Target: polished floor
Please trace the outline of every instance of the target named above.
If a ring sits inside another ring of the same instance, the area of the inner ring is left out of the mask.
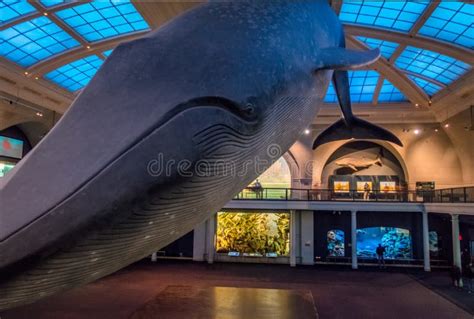
[[[175,313],[187,309],[197,309],[204,303],[209,302],[210,296],[223,287],[233,288],[262,288],[270,290],[270,295],[277,290],[286,290],[287,299],[296,304],[300,303],[301,314],[307,313],[303,300],[288,295],[297,294],[304,296],[311,295],[320,318],[415,318],[419,319],[428,318],[474,318],[469,313],[418,281],[411,275],[393,272],[337,270],[333,268],[299,267],[293,269],[284,265],[217,264],[211,265],[199,263],[172,261],[153,263],[147,262],[133,265],[113,275],[88,285],[28,306],[7,311],[0,314],[1,319],[33,318],[38,319],[93,319],[180,318]],[[196,299],[165,299],[172,294],[179,296],[176,289],[187,289],[188,294],[192,291],[208,301],[196,303]],[[221,313],[193,311],[187,318],[230,318]],[[222,298],[231,291],[225,289],[220,292]],[[251,295],[250,291],[241,290],[242,296]],[[255,299],[248,302],[255,303]]]

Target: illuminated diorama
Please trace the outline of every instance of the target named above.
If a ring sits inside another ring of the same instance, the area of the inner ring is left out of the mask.
[[[393,227],[369,227],[365,228],[357,229],[357,257],[376,258],[376,248],[380,243],[385,249],[384,257],[387,259],[413,259],[412,240],[410,231],[406,229]]]
[[[327,232],[327,244],[328,256],[331,257],[343,257],[345,254],[345,248],[344,239],[345,241],[344,231],[340,230],[331,230]]]
[[[286,213],[251,213],[219,212],[217,216],[216,252],[227,254],[231,256],[274,257],[288,255],[290,246],[289,239],[289,228],[290,214]]]

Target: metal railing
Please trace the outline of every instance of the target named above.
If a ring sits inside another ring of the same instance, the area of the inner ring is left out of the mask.
[[[444,189],[429,191],[408,191],[404,190],[390,191],[385,191],[373,190],[366,192],[357,190],[343,191],[338,191],[327,189],[308,189],[286,188],[259,188],[249,187],[244,189],[233,198],[236,200],[253,200],[314,201],[357,201],[380,202],[414,202],[421,203],[425,202],[434,203],[474,203],[474,187],[467,187]]]

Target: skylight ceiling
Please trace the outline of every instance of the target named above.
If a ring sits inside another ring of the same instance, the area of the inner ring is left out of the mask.
[[[424,11],[429,3],[429,1],[421,1],[417,2],[405,1],[373,1],[347,0],[343,4],[339,17],[344,22],[354,23],[363,25],[379,27],[393,29],[401,31],[409,31]]]
[[[79,42],[74,39],[56,24],[47,17],[41,16],[31,20],[20,23],[0,32],[0,54],[24,67],[30,66],[53,55],[60,53],[80,45]]]
[[[97,1],[83,4],[57,12],[57,16],[60,18],[84,38],[88,41],[93,42],[132,32],[146,30],[149,28],[147,23],[143,20],[142,16],[138,13],[133,5],[127,1],[117,1],[113,2],[103,1]]]
[[[0,3],[0,24],[5,24],[3,23],[9,22],[18,18],[36,11],[36,10],[32,5],[27,2],[23,0],[16,0],[8,1],[2,0]]]
[[[474,10],[474,5],[457,1],[442,1],[426,22],[419,32],[422,35],[453,43],[472,49],[474,48],[474,31],[472,27]]]
[[[150,28],[131,0],[94,0],[90,1],[54,0],[0,0],[0,56],[22,67],[31,77],[42,77],[69,91],[75,92],[83,88],[116,46],[125,36],[145,34]],[[425,44],[416,48],[417,42],[407,43],[396,37],[384,38],[383,33],[407,35],[429,40],[459,51],[470,52],[474,45],[474,5],[464,1],[378,1],[344,0],[339,14],[343,23],[377,31],[377,38],[372,34],[359,31],[350,35],[367,48],[380,48],[383,61],[398,74],[402,74],[406,82],[402,87],[407,88],[407,83],[425,94],[425,100],[440,92],[471,70],[472,59],[455,54],[456,59],[449,55],[449,50],[440,53]],[[376,71],[365,70],[351,72],[351,95],[354,103],[396,103],[408,101],[407,96],[412,98],[408,91],[400,92],[397,87],[399,79],[383,76]],[[325,101],[329,103],[337,102],[331,85]],[[75,59],[66,58],[74,52]]]
[[[90,55],[90,56],[80,59],[65,65],[45,75],[46,78],[71,91],[76,91],[87,85],[90,80],[95,74],[99,68],[103,63],[102,59],[95,55]]]

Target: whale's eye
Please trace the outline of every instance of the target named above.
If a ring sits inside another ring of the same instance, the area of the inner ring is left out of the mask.
[[[253,104],[251,103],[247,103],[245,106],[245,107],[244,111],[249,115],[253,114],[255,110],[255,108]]]

